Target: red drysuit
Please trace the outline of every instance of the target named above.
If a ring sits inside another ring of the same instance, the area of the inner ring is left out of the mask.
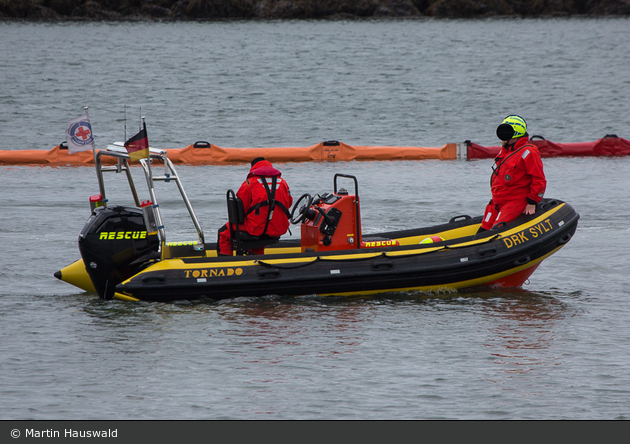
[[[271,237],[278,237],[283,235],[287,232],[289,225],[289,210],[293,202],[289,187],[286,181],[281,178],[281,172],[274,168],[269,161],[263,160],[252,166],[246,180],[235,195],[242,200],[245,217],[244,223],[238,226],[240,231],[245,231],[252,235],[259,236],[266,234]],[[219,253],[232,255],[230,231],[226,225],[219,230]],[[275,207],[267,224],[267,219],[269,211],[269,196],[263,183],[264,179],[273,195],[272,178],[276,176]],[[264,253],[264,247],[252,250],[252,254],[260,254]]]
[[[491,186],[492,198],[485,210],[481,228],[488,230],[497,224],[514,220],[524,211],[527,204],[537,204],[542,198],[546,188],[546,179],[544,174],[542,161],[537,147],[529,142],[529,137],[525,135],[517,140],[515,144],[507,149],[504,146],[496,159],[491,178]]]

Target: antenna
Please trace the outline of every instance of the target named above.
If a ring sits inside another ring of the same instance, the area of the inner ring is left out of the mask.
[[[126,104],[123,104],[124,110],[124,137],[123,141],[126,143],[127,139],[126,134],[126,125],[127,121],[126,106],[127,108]]]
[[[93,135],[93,131],[91,128],[91,121],[90,123],[90,127],[91,135],[93,139],[92,145],[92,149],[94,162],[95,168],[97,163],[97,158],[96,153],[94,140]],[[89,122],[89,119],[88,106],[84,106],[84,108],[85,114]],[[98,176],[98,170],[97,172],[97,178]]]

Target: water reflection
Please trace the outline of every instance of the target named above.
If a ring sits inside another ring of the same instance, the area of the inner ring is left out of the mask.
[[[103,331],[107,330],[109,338],[121,340],[129,335],[144,336],[157,333],[164,340],[181,340],[181,334],[207,338],[219,353],[237,358],[242,364],[279,364],[309,362],[316,366],[335,365],[329,360],[357,352],[361,346],[368,346],[374,340],[369,331],[380,330],[390,339],[417,330],[418,324],[430,329],[437,316],[440,323],[451,322],[453,313],[473,314],[453,328],[476,343],[479,349],[485,351],[494,369],[512,375],[552,368],[562,364],[557,342],[563,343],[563,320],[578,314],[562,295],[521,290],[489,290],[452,293],[390,293],[378,296],[326,297],[311,296],[298,298],[288,297],[243,298],[221,301],[210,300],[180,303],[133,303],[93,300],[83,304],[83,311],[89,314],[90,323]],[[408,324],[410,331],[400,332],[400,325]],[[186,327],[181,331],[181,319],[186,319]],[[174,325],[179,325],[177,331],[170,331]],[[446,309],[447,313],[435,313]]]
[[[562,333],[562,321],[568,317],[576,315],[575,311],[569,305],[558,298],[548,294],[531,292],[524,290],[513,290],[508,293],[487,292],[474,294],[479,299],[475,312],[487,320],[487,332],[483,345],[488,352],[496,369],[512,375],[526,373],[538,370],[542,374],[547,373],[556,366],[562,365],[561,351],[556,346],[557,341],[563,342]]]
[[[450,321],[447,313],[470,314],[475,316],[462,318],[457,315],[458,323],[452,325],[450,333],[454,337],[461,335],[470,341],[470,347],[487,353],[486,358],[481,357],[480,362],[486,360],[492,363],[490,372],[484,375],[493,382],[504,381],[506,373],[509,381],[517,375],[533,372],[538,376],[548,374],[555,368],[563,366],[561,344],[565,343],[564,328],[567,318],[580,314],[567,300],[566,293],[536,292],[520,289],[472,289],[458,292],[428,293],[416,292],[392,294],[384,300],[379,299],[379,303],[387,303],[397,305],[413,305],[446,312],[438,315]]]
[[[354,353],[363,340],[362,328],[370,313],[370,307],[363,302],[339,298],[314,297],[290,298],[271,297],[267,298],[246,298],[221,303],[223,319],[229,320],[229,327],[222,332],[233,337],[233,352],[240,353],[241,345],[247,345],[249,352],[249,362],[262,362],[277,364],[301,355],[310,357],[315,350],[319,358],[329,358],[339,354]],[[253,349],[262,353],[250,353]]]

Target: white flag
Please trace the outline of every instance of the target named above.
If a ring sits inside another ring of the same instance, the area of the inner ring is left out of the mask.
[[[78,152],[86,151],[95,148],[91,125],[89,121],[89,117],[87,113],[82,116],[68,121],[68,128],[66,131],[66,139],[68,146],[69,153],[72,154]]]

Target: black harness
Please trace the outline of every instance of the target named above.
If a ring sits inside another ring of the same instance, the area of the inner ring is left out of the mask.
[[[247,215],[255,211],[258,215],[261,207],[268,206],[269,208],[264,230],[263,231],[262,235],[266,234],[270,219],[276,206],[277,206],[287,215],[287,219],[291,217],[289,210],[280,202],[278,202],[275,198],[277,187],[277,176],[272,176],[272,183],[270,188],[265,176],[254,176],[259,178],[263,185],[267,194],[268,200],[260,202],[250,207],[246,214]]]

